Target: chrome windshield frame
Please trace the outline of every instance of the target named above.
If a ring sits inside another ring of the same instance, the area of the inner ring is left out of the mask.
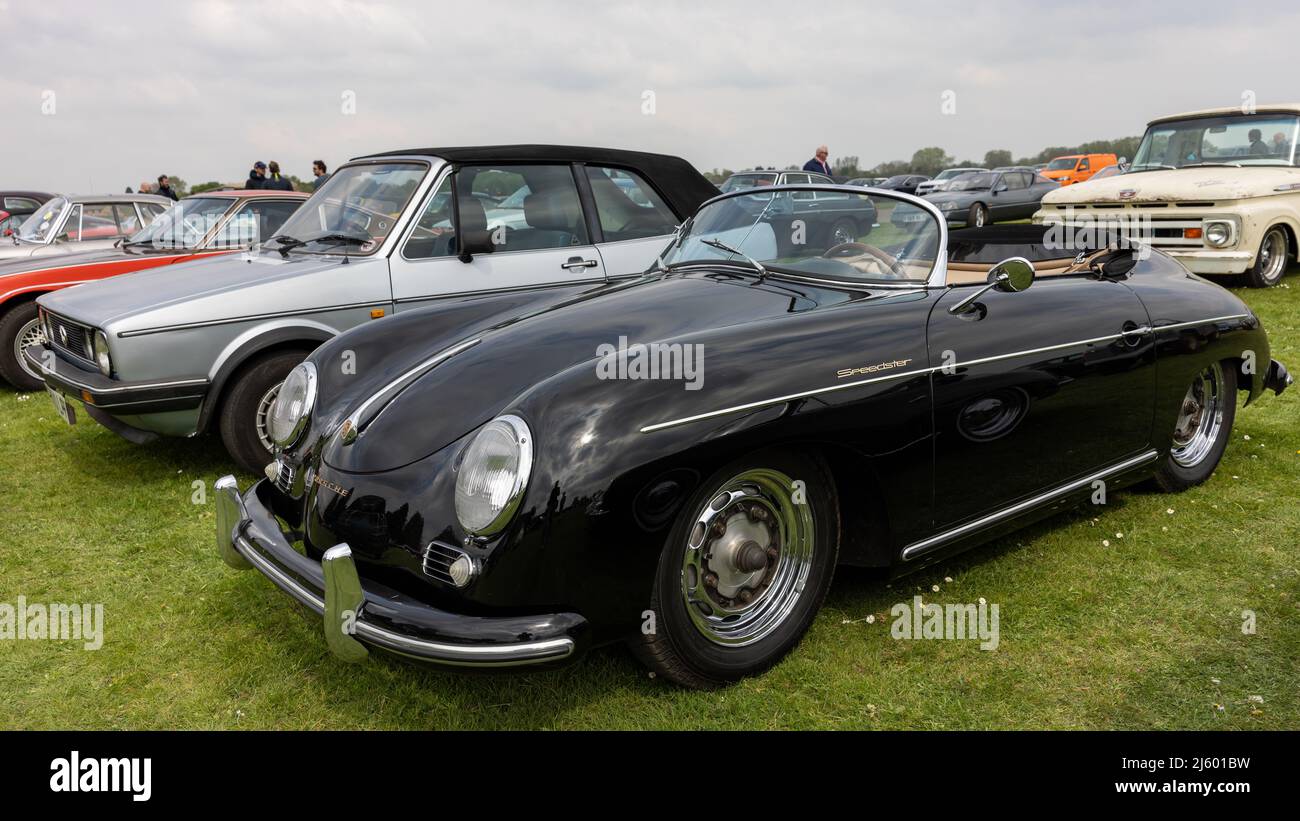
[[[934,204],[923,198],[890,190],[862,186],[811,184],[788,184],[772,186],[764,186],[759,192],[752,188],[723,193],[704,202],[689,219],[693,221],[703,210],[718,202],[732,198],[770,192],[797,192],[808,191],[859,195],[868,194],[874,198],[887,199],[919,206],[934,218],[939,227],[939,240],[934,267],[925,281],[879,282],[809,276],[768,267],[769,277],[819,282],[849,287],[896,288],[946,288],[948,230],[946,218]],[[675,267],[721,263],[725,260],[697,260],[671,264]]]

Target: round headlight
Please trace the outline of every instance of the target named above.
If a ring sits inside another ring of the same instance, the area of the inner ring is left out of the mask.
[[[1206,241],[1211,245],[1218,247],[1226,245],[1230,242],[1232,233],[1229,224],[1222,222],[1206,223],[1204,234]]]
[[[532,456],[532,442],[530,432],[525,422],[517,416],[507,415],[493,420],[480,430],[465,453],[458,472],[455,491],[455,512],[462,526],[473,535],[487,536],[501,531],[509,522],[521,501],[531,468]]]
[[[303,362],[294,368],[281,385],[267,417],[267,433],[273,442],[282,447],[289,447],[299,440],[307,426],[316,396],[316,370],[312,362]]]
[[[112,370],[111,358],[109,353],[108,344],[108,340],[106,335],[102,330],[95,333],[93,341],[93,349],[97,365],[102,374],[107,377],[111,376]]]

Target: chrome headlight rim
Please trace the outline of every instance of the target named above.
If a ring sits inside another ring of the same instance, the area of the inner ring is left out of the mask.
[[[291,447],[299,442],[305,433],[313,412],[318,390],[317,368],[309,361],[305,361],[294,367],[286,377],[268,413],[267,428],[267,435],[275,445],[282,449]],[[281,398],[285,396],[284,388],[297,371],[305,375],[305,385],[302,410],[288,434],[282,438],[276,436],[272,427]]]
[[[484,433],[495,426],[504,426],[508,429],[518,451],[518,465],[507,499],[498,512],[486,524],[476,527],[464,521],[459,505],[455,505],[457,521],[466,532],[475,537],[487,538],[497,535],[507,527],[520,507],[531,473],[534,451],[530,429],[525,420],[514,414],[506,414],[494,418],[483,426],[466,445],[462,459],[457,470],[456,490],[458,497],[461,479],[467,475],[466,462],[474,445]]]
[[[1234,221],[1226,219],[1212,219],[1203,221],[1203,236],[1207,245],[1216,248],[1227,248],[1235,244],[1236,236],[1236,226]],[[1222,228],[1224,232],[1224,238],[1222,242],[1217,242],[1211,239],[1211,231],[1218,228]]]
[[[104,377],[112,377],[112,364],[107,335],[104,331],[97,329],[93,336],[92,351],[96,365]]]

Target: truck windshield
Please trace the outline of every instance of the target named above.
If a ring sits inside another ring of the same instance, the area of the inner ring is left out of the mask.
[[[1134,158],[1130,171],[1143,171],[1205,165],[1235,165],[1296,166],[1296,142],[1300,135],[1300,115],[1255,114],[1214,117],[1201,117],[1158,123],[1148,129]]]

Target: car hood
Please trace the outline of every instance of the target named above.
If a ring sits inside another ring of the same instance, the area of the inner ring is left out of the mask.
[[[175,324],[229,319],[240,314],[279,311],[308,312],[327,303],[329,294],[300,280],[340,268],[342,256],[291,254],[283,259],[276,251],[255,254],[241,253],[197,259],[182,266],[163,266],[88,283],[41,297],[40,304],[49,310],[84,324],[118,333]],[[344,272],[356,281],[364,281],[373,273],[366,266],[386,266],[386,259],[352,258]],[[237,292],[241,306],[258,306],[253,312],[232,305],[231,296]]]
[[[116,248],[112,248],[57,255],[53,257],[47,255],[5,259],[0,258],[0,278],[22,273],[51,269],[94,264],[102,262],[118,261],[127,258],[127,254]]]
[[[957,191],[941,190],[925,196],[927,200],[937,205],[950,201],[955,202],[967,202],[975,198],[980,191],[959,190]],[[987,188],[982,190],[987,192]]]
[[[594,367],[603,347],[677,341],[720,328],[846,301],[861,291],[787,286],[771,278],[759,284],[753,276],[716,272],[669,275],[604,287],[578,297],[496,314],[473,300],[454,307],[409,312],[334,338],[311,355],[320,375],[320,396],[312,424],[317,436],[329,436],[342,420],[398,376],[440,352],[472,339],[479,342],[440,362],[409,383],[378,411],[371,405],[356,441],[346,446],[331,438],[321,451],[325,462],[343,471],[368,472],[392,470],[422,458],[459,439],[507,409],[524,392],[573,367]],[[339,377],[331,365],[344,350],[354,352],[357,374]]]
[[[1221,201],[1275,195],[1277,186],[1300,183],[1300,169],[1262,166],[1238,167],[1204,167],[1133,172],[1100,179],[1093,179],[1048,193],[1042,202],[1056,205],[1101,202]],[[1122,196],[1121,192],[1136,192]]]

